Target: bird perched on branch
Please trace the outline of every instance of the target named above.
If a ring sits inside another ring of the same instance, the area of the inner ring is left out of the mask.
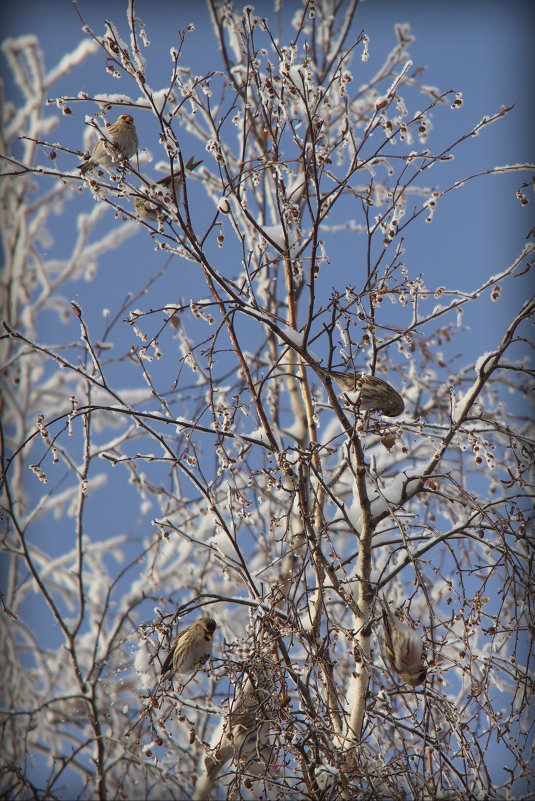
[[[265,775],[272,760],[272,746],[269,741],[270,721],[273,716],[273,705],[278,703],[277,692],[271,671],[252,669],[248,670],[248,676],[236,692],[235,698],[230,704],[224,727],[225,732],[213,753],[205,757],[205,776],[198,782],[194,798],[204,799],[209,797],[211,788],[217,777],[227,762],[232,758],[241,764],[241,770],[250,775]]]
[[[212,655],[212,637],[217,626],[215,620],[209,617],[202,617],[178,634],[166,659],[162,666],[162,680],[169,678],[175,673],[182,674],[192,673],[197,669]]]
[[[364,411],[378,410],[382,412],[385,416],[394,417],[398,416],[404,411],[405,405],[402,397],[392,386],[382,379],[362,373],[341,372],[319,368],[320,372],[331,379],[346,393],[354,393],[358,395],[355,405]]]
[[[386,601],[384,599],[382,612],[386,653],[389,663],[393,670],[399,674],[404,683],[414,687],[424,682],[427,674],[427,668],[423,661],[423,641],[410,627],[396,619],[390,610]]]
[[[161,208],[146,197],[134,197],[134,206],[136,214],[139,218],[149,221],[155,221],[161,213]],[[170,174],[159,179],[154,183],[168,190],[173,186],[176,197],[183,182],[182,172],[178,170],[175,174]],[[196,162],[192,156],[185,165],[185,170],[191,172],[202,163],[202,159]]]
[[[121,161],[131,158],[138,151],[138,138],[132,116],[128,114],[121,114],[116,122],[102,130],[103,137],[94,145],[89,159],[78,166],[82,174],[98,166],[108,168]]]
[[[183,181],[182,171],[178,170],[173,173],[163,177],[156,181],[156,184],[168,189],[171,187],[174,178],[174,185],[175,191],[178,191]],[[202,160],[196,161],[191,157],[185,165],[185,170],[191,172],[195,170],[202,162]]]

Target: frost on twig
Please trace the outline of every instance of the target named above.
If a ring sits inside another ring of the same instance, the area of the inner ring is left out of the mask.
[[[34,36],[7,40],[4,47],[21,101],[5,103],[2,136],[3,281],[2,540],[7,563],[0,639],[10,690],[2,728],[12,794],[60,797],[64,787],[78,797],[267,797],[336,799],[419,797],[470,798],[513,794],[529,777],[527,761],[529,562],[533,436],[526,407],[532,372],[526,352],[532,301],[506,308],[501,299],[528,289],[532,245],[477,277],[471,261],[479,243],[471,243],[439,281],[417,259],[418,234],[427,223],[439,247],[452,234],[442,217],[453,192],[461,210],[466,183],[481,192],[530,166],[521,161],[477,172],[450,172],[453,156],[475,147],[512,111],[505,106],[469,126],[459,91],[424,84],[410,28],[398,24],[390,52],[381,57],[373,31],[362,34],[357,4],[303,3],[285,18],[290,35],[252,8],[209,2],[215,46],[203,44],[203,70],[188,60],[189,47],[201,47],[200,33],[189,25],[166,53],[131,0],[125,18],[107,21],[49,70]],[[174,636],[202,616],[217,622],[207,655],[190,675],[161,679]],[[140,148],[80,174],[83,153],[124,113],[135,123]],[[418,652],[418,680],[394,661],[381,622],[383,601]],[[103,79],[92,97],[77,90],[54,99],[55,82],[76,73],[89,57]],[[498,774],[485,744],[497,729],[508,775]],[[28,765],[27,753],[42,754],[47,770]],[[390,386],[393,408],[372,393]],[[529,201],[526,184],[516,189],[520,210]],[[168,71],[156,86],[155,60]]]

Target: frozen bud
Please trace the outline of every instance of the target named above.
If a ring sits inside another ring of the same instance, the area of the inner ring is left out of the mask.
[[[396,441],[396,437],[393,433],[389,432],[381,436],[381,444],[389,451],[391,451]]]

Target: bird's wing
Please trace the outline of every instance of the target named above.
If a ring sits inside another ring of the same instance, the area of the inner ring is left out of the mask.
[[[175,639],[172,645],[164,663],[163,663],[161,671],[162,675],[169,671],[173,669],[173,659],[176,646],[180,638],[184,632],[180,632]]]

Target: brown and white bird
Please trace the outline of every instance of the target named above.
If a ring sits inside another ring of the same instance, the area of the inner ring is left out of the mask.
[[[166,659],[162,666],[162,681],[170,678],[174,673],[183,674],[191,673],[198,669],[212,654],[212,639],[216,626],[215,619],[208,617],[202,617],[178,634]]]
[[[401,678],[405,683],[414,687],[424,682],[427,674],[427,667],[423,661],[423,643],[419,635],[407,625],[395,619],[385,599],[382,610],[386,654],[391,667]]]
[[[332,379],[345,393],[354,393],[358,396],[354,405],[364,411],[376,410],[382,412],[384,416],[394,417],[398,416],[404,411],[405,405],[402,397],[392,386],[382,379],[362,373],[352,373],[329,370],[319,368],[320,372]]]
[[[162,208],[147,198],[138,196],[134,198],[134,207],[137,216],[141,219],[153,222],[160,216],[162,216]],[[183,177],[181,172],[177,171],[174,175],[170,174],[159,179],[154,183],[168,190],[172,187],[174,178],[174,191],[177,198],[181,186],[183,182]],[[196,162],[192,156],[185,165],[185,170],[191,172],[202,163],[202,159]]]
[[[182,173],[179,169],[173,173],[163,177],[156,181],[156,184],[162,186],[167,189],[171,188],[173,180],[174,178],[174,188],[177,193],[183,181]],[[194,157],[191,157],[185,165],[185,170],[192,173],[202,162],[203,160],[195,161]]]
[[[102,131],[103,137],[94,145],[89,159],[78,166],[82,174],[98,166],[108,168],[123,160],[131,158],[138,151],[138,138],[132,116],[128,114],[123,114],[118,117],[117,121]]]
[[[242,770],[248,774],[265,775],[272,756],[272,745],[270,741],[270,722],[273,718],[273,704],[277,704],[277,691],[273,681],[273,671],[248,669],[248,676],[236,692],[235,698],[231,701],[224,727],[225,733],[212,753],[205,758],[205,775],[197,784],[194,799],[207,799],[210,795],[210,790],[218,775],[228,761],[232,758],[241,763]]]

